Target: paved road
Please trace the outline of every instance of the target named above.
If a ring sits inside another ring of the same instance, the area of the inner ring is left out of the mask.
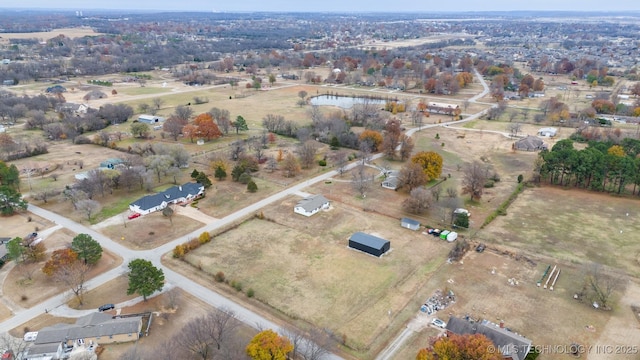
[[[130,261],[137,258],[142,258],[150,261],[156,266],[163,269],[167,281],[174,286],[177,286],[208,304],[217,308],[226,308],[235,312],[240,320],[255,328],[269,328],[281,330],[277,324],[221,295],[163,266],[161,262],[162,255],[171,251],[176,245],[181,244],[192,238],[198,237],[204,231],[212,231],[250,216],[262,208],[286,197],[300,192],[305,188],[316,183],[321,182],[338,175],[337,171],[333,170],[303,181],[255,203],[225,217],[212,222],[199,229],[175,239],[154,249],[137,251],[125,247],[91,228],[75,222],[60,215],[30,204],[28,210],[76,233],[84,233],[88,234],[101,243],[102,247],[122,257],[123,261],[122,265],[93,278],[86,283],[86,290],[95,288],[119,276],[127,273],[127,266]],[[45,301],[29,309],[17,310],[12,317],[0,323],[0,332],[5,332],[22,324],[29,320],[42,314],[46,310],[62,307],[69,295],[67,291]],[[408,130],[406,134],[410,136],[417,131],[424,129],[453,124],[457,124],[477,119],[488,111],[484,110],[462,120],[424,126]],[[383,360],[391,357],[397,348],[407,339],[406,330],[392,343],[393,347],[385,351]],[[489,90],[484,79],[476,72],[477,76],[484,87],[484,91],[469,100],[474,103],[480,98],[488,94]],[[336,354],[328,354],[325,358],[334,360],[343,359]],[[345,169],[349,170],[357,166],[360,162],[355,162],[348,165]],[[380,158],[383,154],[372,155],[372,160]]]

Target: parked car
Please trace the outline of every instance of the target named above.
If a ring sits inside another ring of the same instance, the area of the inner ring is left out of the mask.
[[[434,318],[431,323],[433,325],[440,328],[444,329],[446,327],[446,323],[443,321],[437,318]]]
[[[485,249],[485,244],[481,244],[483,243],[479,244],[476,248],[476,251],[479,253],[483,252]]]
[[[453,211],[454,215],[465,214],[468,216],[466,217],[470,217],[471,215],[469,211],[463,208],[458,208]]]
[[[105,304],[101,306],[97,309],[101,312],[113,309],[115,308],[114,304]]]
[[[141,216],[141,214],[139,213],[134,213],[128,216],[128,218],[129,220],[137,218]]]

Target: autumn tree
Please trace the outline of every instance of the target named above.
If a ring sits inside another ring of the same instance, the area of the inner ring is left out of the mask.
[[[543,91],[545,86],[544,82],[542,78],[539,78],[535,80],[532,87],[533,91],[539,92]]]
[[[376,152],[379,148],[383,141],[383,137],[381,133],[377,131],[367,129],[362,132],[359,137],[360,142],[368,144],[371,151]]]
[[[421,349],[416,356],[416,360],[434,360],[438,359],[459,360],[473,359],[482,360],[499,360],[504,359],[502,355],[493,344],[492,341],[482,334],[470,334],[462,335],[452,334],[447,336],[439,337],[435,340],[430,348]],[[517,350],[524,351],[525,349],[519,349]]]
[[[420,165],[425,173],[428,181],[436,179],[441,175],[443,164],[443,160],[442,156],[435,152],[431,151],[427,152],[423,151],[416,154],[411,158],[411,161]]]
[[[196,125],[192,124],[187,124],[182,128],[182,132],[184,136],[189,138],[192,143],[194,142],[194,139],[198,137],[198,128]]]
[[[405,211],[415,214],[421,214],[425,212],[431,205],[433,200],[431,194],[427,189],[422,187],[412,189],[408,198],[403,201],[402,206]]]
[[[392,159],[395,158],[396,150],[400,144],[401,139],[402,135],[401,122],[395,118],[388,121],[385,126],[385,131],[383,137],[382,150],[387,157]]]
[[[143,296],[143,300],[147,302],[147,297],[157,291],[162,290],[165,278],[162,270],[155,267],[150,261],[142,259],[134,259],[128,265],[129,271],[128,275],[129,283],[127,291],[127,295],[137,293]]]
[[[297,159],[296,158],[293,154],[289,152],[284,158],[282,162],[281,167],[284,172],[284,176],[290,178],[288,177],[293,177],[297,175],[300,170],[300,166]]]
[[[471,199],[475,201],[479,201],[482,196],[487,176],[484,166],[479,161],[473,161],[475,162],[466,165],[462,181],[462,194],[471,194]]]
[[[428,181],[427,175],[425,173],[421,165],[413,162],[409,162],[402,167],[398,175],[398,187],[407,187],[409,191],[421,186],[425,185]]]
[[[69,248],[54,250],[49,261],[47,261],[42,269],[43,273],[58,282],[62,283],[72,291],[78,301],[79,305],[83,304],[84,285],[86,280],[86,276],[89,270],[88,265],[78,259],[78,254],[73,250]]]
[[[287,338],[279,335],[271,329],[262,331],[255,336],[246,347],[246,353],[251,359],[258,360],[287,360],[287,355],[293,350],[293,346]]]
[[[222,136],[222,134],[218,127],[214,122],[212,116],[208,113],[204,113],[197,116],[194,121],[194,125],[198,128],[196,134],[198,137],[206,139],[208,141]]]
[[[78,259],[82,260],[85,264],[92,265],[96,264],[101,257],[103,250],[99,242],[94,239],[88,234],[79,234],[73,238],[71,245],[71,249],[77,253]]]

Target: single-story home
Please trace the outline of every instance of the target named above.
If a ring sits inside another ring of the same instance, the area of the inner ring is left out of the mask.
[[[414,230],[418,230],[420,227],[420,223],[419,221],[408,218],[402,218],[401,221],[401,226],[408,229]]]
[[[349,247],[355,249],[359,250],[378,257],[382,256],[385,252],[389,251],[390,247],[390,241],[371,235],[360,232],[355,232],[349,239]]]
[[[34,344],[26,350],[24,358],[29,360],[62,359],[62,355],[79,346],[83,347],[87,344],[93,345],[137,341],[141,335],[142,325],[142,317],[138,316],[115,318],[111,314],[95,312],[79,318],[74,325],[61,323],[46,327],[38,331]]]
[[[160,193],[152,195],[145,196],[130,204],[129,208],[133,212],[140,213],[142,216],[156,211],[162,210],[170,204],[174,204],[188,202],[203,196],[205,190],[203,185],[199,183],[186,183],[182,185],[172,187]]]
[[[163,117],[152,115],[143,114],[138,116],[138,122],[146,123],[149,124],[160,123],[165,121],[165,118]]]
[[[513,146],[515,150],[526,151],[538,151],[547,149],[547,145],[539,137],[528,135],[528,136],[519,140],[515,142]]]
[[[459,105],[455,104],[443,103],[432,102],[428,102],[427,107],[428,111],[434,113],[438,113],[450,115],[456,115],[460,113]]]
[[[398,178],[399,172],[400,171],[394,170],[390,170],[385,172],[385,178],[380,185],[384,188],[388,189],[395,190],[398,188],[399,182]]]
[[[330,205],[330,201],[322,195],[314,195],[300,200],[294,208],[294,212],[308,217],[313,215],[323,209],[328,209]]]
[[[481,333],[491,340],[496,347],[501,350],[504,359],[523,360],[527,355],[531,349],[532,341],[520,335],[505,328],[503,322],[500,325],[484,320],[480,322],[474,322],[451,316],[446,327],[447,332],[460,335]]]
[[[72,103],[60,103],[56,108],[56,112],[62,113],[75,114],[73,115],[85,114],[87,113],[89,109],[89,105],[84,104]]]
[[[548,137],[555,137],[557,134],[558,128],[548,127],[547,128],[543,128],[539,129],[538,134],[539,136]]]

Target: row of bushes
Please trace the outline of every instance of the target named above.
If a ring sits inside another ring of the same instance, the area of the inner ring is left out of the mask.
[[[180,244],[175,247],[173,251],[173,258],[183,259],[185,255],[189,253],[189,252],[198,248],[202,245],[207,243],[211,241],[211,235],[207,232],[203,232],[198,238],[194,238],[183,244]]]
[[[242,283],[238,281],[233,280],[229,281],[221,270],[214,275],[215,282],[224,283],[230,286],[236,290],[236,291],[241,292],[243,289]],[[246,293],[247,297],[251,298],[255,296],[255,291],[251,288],[249,288]]]
[[[492,222],[498,215],[503,216],[507,216],[507,209],[510,205],[524,189],[526,183],[522,182],[517,185],[515,189],[509,197],[495,210],[487,217],[481,227],[483,228]]]

